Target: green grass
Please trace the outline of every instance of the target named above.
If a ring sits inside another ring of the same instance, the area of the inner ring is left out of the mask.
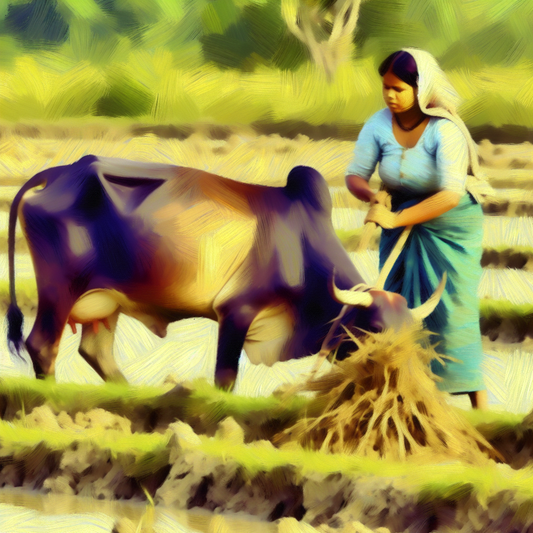
[[[489,411],[485,411],[474,409],[466,411],[455,407],[455,411],[466,419],[471,424],[475,426],[486,425],[496,425],[500,430],[509,429],[514,429],[522,423],[524,416],[520,414],[505,412]]]
[[[30,459],[32,456],[66,451],[74,446],[97,449],[108,453],[113,460],[120,463],[124,469],[126,475],[134,477],[141,477],[159,470],[168,464],[170,451],[168,445],[171,436],[169,432],[165,434],[155,433],[135,433],[130,435],[114,430],[105,430],[97,428],[76,431],[67,429],[53,430],[42,428],[31,428],[25,427],[24,419],[17,423],[0,421],[0,465],[3,457],[15,457],[19,460],[26,458]]]
[[[130,435],[111,430],[105,430],[98,428],[85,429],[81,431],[77,431],[70,429],[63,429],[57,431],[41,428],[29,428],[24,426],[24,419],[20,422],[15,423],[0,421],[0,443],[2,447],[11,449],[16,452],[43,444],[51,450],[63,451],[70,447],[74,442],[83,443],[92,443],[103,449],[109,450],[115,458],[120,454],[131,453],[135,455],[162,453],[169,442],[169,435],[157,433],[135,433]]]
[[[523,254],[533,256],[533,247],[529,246],[522,246],[518,245],[516,246],[501,245],[497,246],[487,247],[482,250],[486,253],[495,252],[499,253],[508,252],[514,254],[520,253]],[[348,243],[352,243],[360,239],[364,228],[358,228],[354,230],[335,229],[335,233],[345,248]]]
[[[134,386],[123,384],[106,383],[101,385],[85,384],[57,383],[51,379],[41,380],[24,377],[0,378],[0,395],[4,396],[18,410],[24,406],[26,414],[35,406],[47,404],[56,411],[83,412],[102,407],[119,415],[125,405],[130,411],[137,407],[156,408],[162,404],[161,396],[168,390],[162,387]],[[237,419],[260,417],[269,413],[273,416],[289,418],[300,412],[304,412],[309,404],[309,400],[301,396],[294,396],[282,403],[277,397],[246,397],[217,389],[203,379],[197,379],[188,385],[191,390],[190,396],[180,398],[170,395],[164,400],[167,405],[185,406],[185,411],[189,417],[214,409],[220,419],[231,416]],[[473,425],[490,424],[502,429],[513,428],[522,422],[523,416],[510,413],[456,410]]]
[[[533,304],[513,304],[506,300],[498,300],[482,299],[480,302],[480,313],[482,317],[496,316],[501,318],[516,319],[533,318]]]
[[[202,379],[196,379],[190,384],[191,394],[185,398],[173,395],[163,396],[168,389],[160,387],[132,386],[125,384],[106,383],[102,385],[58,383],[52,380],[39,380],[23,377],[0,379],[0,397],[4,396],[18,410],[24,406],[26,412],[39,405],[47,404],[56,411],[64,410],[68,412],[86,411],[100,407],[118,414],[131,413],[137,409],[155,409],[159,407],[175,407],[177,414],[179,409],[184,409],[186,416],[192,416],[209,413],[210,418],[217,421],[230,416],[240,419],[251,417],[261,418],[271,414],[282,418],[294,416],[306,403],[305,398],[297,396],[283,403],[277,397],[246,397],[219,390]]]
[[[533,469],[528,468],[505,475],[495,465],[479,467],[458,463],[439,464],[414,467],[413,463],[378,460],[342,454],[326,454],[294,447],[290,450],[278,449],[267,446],[255,447],[228,443],[215,439],[203,438],[199,450],[211,456],[222,457],[225,461],[233,460],[244,467],[250,475],[262,471],[270,471],[275,468],[290,465],[303,475],[316,472],[325,476],[339,472],[348,477],[376,476],[401,478],[406,489],[413,494],[420,494],[425,497],[429,496],[433,499],[440,498],[449,498],[458,492],[472,490],[478,498],[485,499],[503,490],[513,491],[518,498],[533,499]]]
[[[193,390],[191,399],[204,411],[206,406],[216,407],[225,416],[239,417],[239,418],[251,415],[258,412],[267,412],[276,413],[285,410],[292,414],[306,405],[306,399],[298,396],[292,398],[285,402],[282,402],[277,398],[273,396],[263,397],[252,397],[240,396],[230,392],[220,390],[211,385],[206,380],[198,379],[192,382]]]
[[[164,394],[165,389],[161,388],[144,386],[138,387],[122,384],[107,383],[103,386],[99,385],[66,383],[56,383],[53,379],[39,380],[22,377],[4,379],[0,378],[0,393],[15,403],[18,401],[35,405],[49,404],[53,409],[75,411],[83,409],[88,410],[105,405],[118,405],[122,404],[132,406],[149,404]]]

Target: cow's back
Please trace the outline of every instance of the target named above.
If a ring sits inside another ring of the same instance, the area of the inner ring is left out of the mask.
[[[157,276],[165,280],[167,305],[189,310],[191,314],[208,314],[212,310],[217,296],[249,258],[257,238],[258,221],[264,216],[266,198],[276,192],[274,188],[245,184],[199,170],[185,167],[175,167],[175,175],[148,197],[139,209],[140,217],[150,221],[151,230],[162,240],[158,255]]]

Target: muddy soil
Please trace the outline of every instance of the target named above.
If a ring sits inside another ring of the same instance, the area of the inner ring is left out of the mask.
[[[443,497],[428,492],[416,493],[397,476],[375,475],[320,474],[311,467],[304,471],[290,463],[278,466],[268,471],[250,472],[234,459],[210,455],[199,449],[201,435],[211,436],[236,445],[245,443],[252,452],[273,448],[270,438],[294,422],[294,416],[256,412],[231,418],[217,417],[215,411],[205,408],[206,417],[198,416],[186,403],[191,389],[178,385],[145,409],[117,403],[83,412],[65,410],[25,400],[25,415],[21,408],[20,399],[12,400],[2,394],[2,418],[30,429],[63,432],[101,431],[115,439],[141,433],[167,435],[167,443],[157,457],[141,460],[131,451],[112,452],[97,441],[74,441],[62,450],[43,442],[36,446],[11,448],[0,441],[0,487],[17,487],[49,494],[76,495],[105,500],[146,501],[146,491],[158,506],[188,510],[201,509],[218,513],[246,513],[266,522],[278,521],[279,531],[292,523],[280,519],[302,520],[324,532],[370,531],[383,527],[393,532],[467,531],[467,523],[470,531],[499,532],[533,531],[533,510],[511,491],[502,491],[485,502],[465,485]],[[529,423],[502,430],[488,423],[476,427],[503,456],[507,462],[496,467],[505,470],[523,468],[531,464],[533,456],[533,426]]]

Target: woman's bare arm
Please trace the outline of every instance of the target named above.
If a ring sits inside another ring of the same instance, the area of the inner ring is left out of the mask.
[[[375,204],[369,211],[364,222],[375,222],[385,229],[389,229],[408,226],[423,223],[438,217],[448,211],[457,206],[461,198],[461,194],[451,191],[441,191],[412,207],[406,209],[397,213],[393,213],[383,205]]]
[[[438,217],[457,206],[461,200],[461,196],[458,192],[444,190],[437,193],[416,205],[412,207],[405,209],[397,214],[397,227],[401,227],[411,225],[423,223]]]
[[[372,191],[369,186],[367,180],[359,176],[353,175],[347,175],[345,179],[346,185],[350,192],[360,200],[367,202],[371,202],[376,194]]]

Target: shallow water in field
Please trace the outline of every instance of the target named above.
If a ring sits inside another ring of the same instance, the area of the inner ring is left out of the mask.
[[[60,533],[109,533],[118,518],[128,518],[137,527],[146,509],[146,503],[96,500],[88,498],[59,495],[48,495],[41,493],[34,493],[21,489],[0,489],[0,532],[5,533],[28,533],[33,532]],[[207,533],[210,523],[215,515],[201,510],[184,511],[155,507],[154,533]],[[278,527],[272,523],[260,522],[249,515],[224,515],[224,519],[229,529],[220,531],[230,531],[234,533],[275,533]]]

